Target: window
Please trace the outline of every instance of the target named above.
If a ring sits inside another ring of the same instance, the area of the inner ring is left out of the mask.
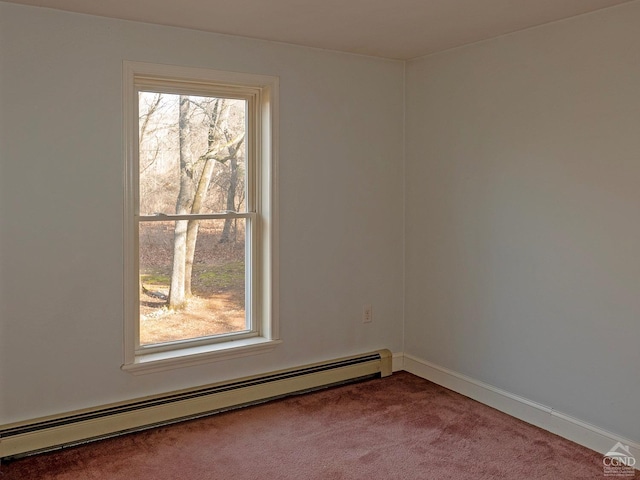
[[[126,164],[125,223],[125,358],[123,369],[136,373],[144,373],[266,351],[278,344],[277,303],[275,180],[278,81],[275,77],[129,62],[124,62]]]

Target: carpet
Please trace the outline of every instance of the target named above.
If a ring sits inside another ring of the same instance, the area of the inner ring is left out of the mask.
[[[604,480],[602,455],[405,372],[398,372],[391,376],[290,397],[203,418],[0,464],[0,480],[67,480],[84,479],[135,480],[139,479],[162,480],[250,480],[276,479],[289,480],[452,479],[547,479],[551,480],[594,479]]]

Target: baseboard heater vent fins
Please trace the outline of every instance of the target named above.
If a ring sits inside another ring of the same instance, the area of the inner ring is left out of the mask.
[[[296,393],[369,377],[390,375],[392,358],[390,350],[380,350],[374,352],[241,379],[132,400],[33,420],[0,426],[0,458],[14,457],[81,443],[88,441],[207,415]]]

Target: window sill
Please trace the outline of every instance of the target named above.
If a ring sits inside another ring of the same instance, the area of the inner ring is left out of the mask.
[[[137,355],[133,362],[122,365],[121,369],[134,375],[138,375],[197,365],[217,361],[265,353],[274,349],[278,344],[282,343],[281,340],[272,340],[262,337],[254,337],[222,343],[193,347],[189,347],[168,351]]]

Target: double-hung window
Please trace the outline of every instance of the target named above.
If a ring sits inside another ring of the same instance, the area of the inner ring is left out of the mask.
[[[125,226],[125,370],[142,373],[265,351],[277,344],[276,255],[275,169],[277,118],[277,77],[129,62],[124,62],[126,163]]]

